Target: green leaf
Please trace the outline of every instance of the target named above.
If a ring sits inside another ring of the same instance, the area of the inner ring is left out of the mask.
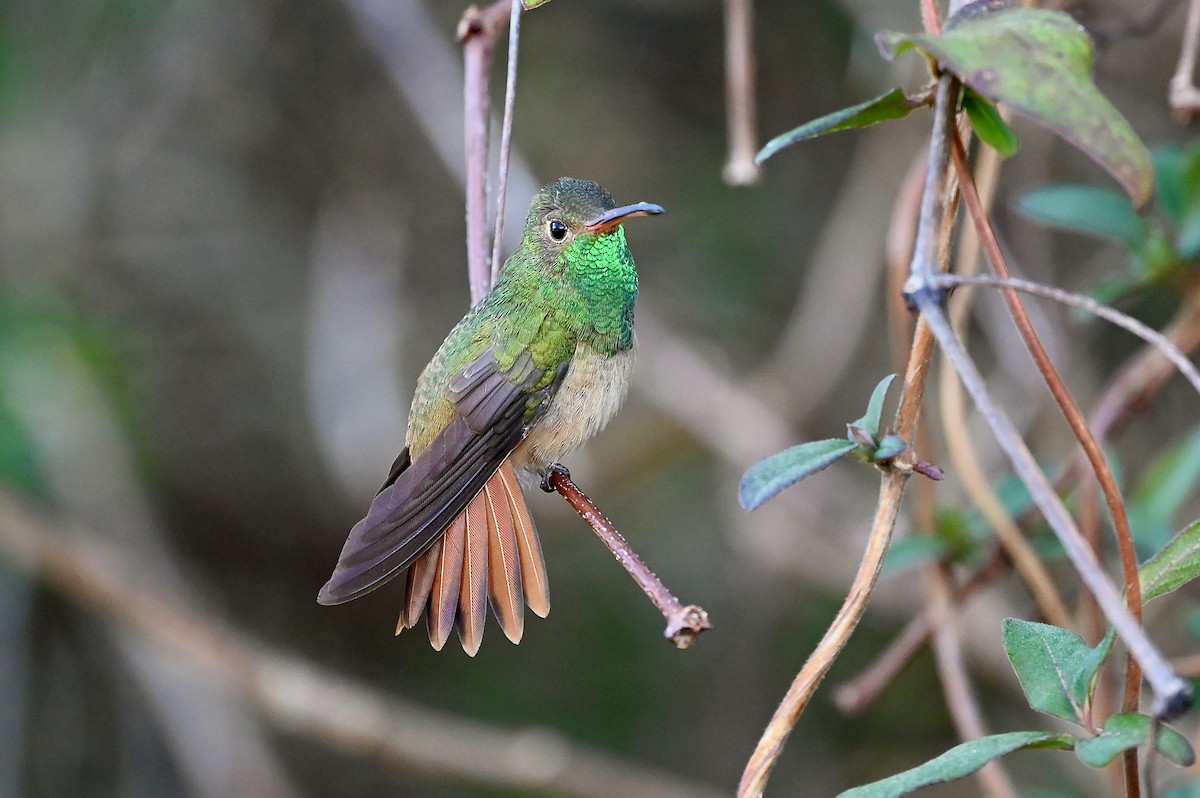
[[[875,387],[869,400],[867,410],[864,416],[850,425],[859,427],[866,431],[872,438],[877,438],[879,434],[883,405],[887,391],[896,374],[893,373],[882,379]]]
[[[1096,684],[1100,674],[1100,670],[1111,651],[1115,638],[1115,631],[1111,627],[1105,636],[1095,648],[1089,648],[1088,653],[1081,658],[1077,670],[1072,678],[1071,687],[1073,697],[1082,704],[1090,702]]]
[[[989,8],[953,19],[940,36],[886,32],[876,38],[885,57],[895,57],[913,45],[925,52],[972,89],[1050,129],[1093,158],[1114,177],[1139,208],[1152,198],[1154,175],[1149,152],[1122,115],[1097,89],[1092,79],[1093,46],[1085,30],[1066,13],[1042,9],[1005,7]]]
[[[46,494],[47,486],[45,476],[38,467],[36,445],[27,430],[8,405],[0,400],[0,482],[7,486],[21,491],[30,496],[42,497]],[[0,373],[0,384],[8,376]],[[0,371],[4,360],[0,358]]]
[[[1139,543],[1153,550],[1160,548],[1176,527],[1175,517],[1200,480],[1200,428],[1196,428],[1181,441],[1171,447],[1150,466],[1132,494],[1129,506],[1131,522]]]
[[[1111,641],[1107,639],[1094,649],[1075,633],[1050,625],[1009,618],[1004,620],[1004,640],[1006,651],[1031,707],[1036,710],[1076,723],[1082,723],[1082,711],[1087,702],[1093,675],[1106,654]]]
[[[1101,733],[1092,738],[1078,739],[1074,750],[1081,761],[1093,767],[1103,767],[1124,751],[1149,744],[1155,720],[1145,714],[1129,712],[1116,714],[1109,717]],[[1159,723],[1156,749],[1159,753],[1173,763],[1183,766],[1191,766],[1195,760],[1194,752],[1187,738],[1168,726]]]
[[[531,10],[550,2],[550,0],[521,0],[521,5],[524,10]]]
[[[905,440],[896,435],[886,435],[880,440],[878,445],[874,451],[870,453],[870,460],[873,462],[882,462],[890,460],[900,455],[908,448]]]
[[[888,93],[862,103],[836,111],[809,122],[774,138],[765,145],[756,156],[756,162],[761,163],[782,149],[799,142],[841,130],[866,127],[883,121],[905,117],[914,109],[928,103],[925,99],[908,97],[901,89],[895,89]]]
[[[963,93],[962,104],[975,132],[982,141],[995,149],[1001,156],[1006,158],[1016,153],[1019,143],[1017,135],[1002,117],[994,103],[969,88]]]
[[[1196,521],[1184,529],[1153,557],[1141,566],[1139,573],[1141,587],[1143,594],[1143,601],[1148,601],[1171,592],[1200,576],[1200,521]]]
[[[1017,202],[1018,210],[1030,218],[1051,226],[1088,235],[1118,240],[1131,250],[1136,249],[1147,235],[1148,225],[1125,196],[1112,190],[1082,185],[1057,185],[1034,190],[1022,195]]]
[[[1156,177],[1156,200],[1174,226],[1178,227],[1182,222],[1190,202],[1191,192],[1187,183],[1187,175],[1192,158],[1179,147],[1156,147],[1151,154]]]
[[[1181,264],[1179,255],[1167,234],[1156,225],[1148,225],[1148,234],[1137,249],[1131,255],[1131,261],[1136,271],[1150,282],[1163,282],[1169,280]]]
[[[1086,292],[1087,296],[1096,301],[1103,304],[1114,304],[1118,300],[1142,287],[1143,282],[1138,279],[1127,277],[1116,277],[1102,281]]]
[[[1200,207],[1191,211],[1184,219],[1176,234],[1175,243],[1175,249],[1179,257],[1183,259],[1191,259],[1200,253]]]
[[[1151,154],[1155,170],[1157,190],[1156,197],[1158,204],[1176,228],[1184,227],[1188,216],[1200,212],[1200,147],[1194,146],[1188,149],[1172,146],[1156,148]]]
[[[919,766],[874,783],[854,788],[840,793],[838,798],[897,798],[925,787],[962,778],[974,772],[992,760],[1021,749],[1038,748],[1070,748],[1075,741],[1071,736],[1035,731],[1024,731],[992,735],[963,743]]]
[[[1194,147],[1184,150],[1177,147],[1163,147],[1155,149],[1152,153],[1157,185],[1156,200],[1176,230],[1173,248],[1181,259],[1191,259],[1200,253],[1200,148]]]
[[[826,439],[798,445],[771,456],[753,465],[744,475],[739,486],[739,500],[744,509],[753,510],[783,490],[810,475],[823,469],[856,448],[858,444],[842,439]]]

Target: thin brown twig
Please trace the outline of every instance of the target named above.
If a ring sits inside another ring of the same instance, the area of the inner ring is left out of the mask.
[[[794,679],[763,733],[744,770],[738,789],[738,798],[753,798],[760,796],[790,734],[817,687],[844,647],[860,621],[877,579],[897,517],[907,475],[894,471],[883,479],[872,529],[863,558],[843,604],[830,626]]]
[[[1137,559],[1127,512],[1122,495],[1106,459],[1083,414],[1049,358],[1016,291],[1008,288],[1002,292],[1020,334],[1068,424],[1084,452],[1102,492],[1113,522],[1122,566],[1127,601],[1132,617],[1140,624],[1142,617],[1142,603]],[[961,140],[956,136],[952,144],[952,156],[963,182],[964,197],[993,270],[1000,277],[1010,277],[1006,260],[975,189]],[[1123,711],[1136,711],[1139,704],[1141,676],[1137,662],[1129,655],[1127,660],[1123,705]],[[1125,753],[1126,790],[1128,798],[1137,798],[1140,790],[1136,748]]]
[[[1122,495],[1107,461],[1084,416],[1045,350],[1017,292],[1007,288],[1002,293],[1018,331],[1073,433],[1086,455],[1103,494],[1113,522],[1121,560],[1127,601],[1131,616],[1140,624],[1142,617],[1142,602],[1137,560],[1128,517]],[[1011,275],[1006,260],[976,190],[961,140],[956,134],[951,143],[953,160],[960,176],[964,198],[992,269],[998,276],[1006,278]],[[1141,682],[1139,665],[1131,655],[1127,660],[1123,710],[1134,711],[1138,708]],[[1140,790],[1136,749],[1131,749],[1125,756],[1126,783],[1128,798],[1137,798]]]
[[[932,618],[932,645],[937,673],[947,708],[960,739],[965,741],[980,738],[987,734],[964,664],[956,610],[950,578],[945,563],[935,561],[925,568],[926,608]],[[944,196],[937,245],[937,261],[940,271],[948,268],[960,194],[957,175],[951,170],[945,176],[941,190]],[[981,767],[976,774],[983,792],[991,798],[1016,798],[1016,791],[1002,764],[994,760]],[[936,522],[936,502],[931,483],[922,482],[916,493],[914,518],[919,528],[932,530]],[[929,438],[926,430],[921,430],[918,440]]]
[[[726,183],[737,186],[757,184],[761,177],[761,167],[755,160],[757,137],[755,91],[754,87],[755,65],[753,42],[753,0],[725,0],[725,58],[727,115],[729,142],[728,156],[722,174]]]
[[[897,518],[908,476],[907,469],[893,468],[884,475],[866,548],[846,598],[831,624],[792,682],[769,722],[745,767],[738,788],[738,798],[756,798],[760,796],[790,734],[817,687],[847,643],[861,619],[878,578]],[[937,135],[949,117],[943,112],[951,98],[948,92],[940,91],[927,170],[913,260],[929,259],[926,268],[931,270],[938,254],[935,228],[947,203],[944,195],[946,166],[944,133]],[[918,320],[904,379],[904,386],[894,424],[896,434],[905,440],[914,440],[932,358],[934,340],[928,325]]]
[[[1076,308],[1100,317],[1138,337],[1155,347],[1191,385],[1196,392],[1200,395],[1200,371],[1168,337],[1125,313],[1088,297],[1045,284],[1019,278],[1005,278],[987,275],[962,275],[941,273],[929,277],[929,288],[945,290],[962,285],[980,285],[996,288],[1011,288],[1021,292],[1048,299]]]
[[[1098,439],[1103,442],[1133,413],[1146,406],[1152,398],[1176,372],[1175,365],[1154,342],[1149,343],[1125,363],[1096,404],[1089,420]],[[1200,281],[1185,288],[1183,295],[1183,305],[1162,333],[1165,339],[1184,355],[1188,355],[1200,346]]]
[[[938,274],[934,267],[930,236],[921,234],[927,227],[923,220],[937,208],[926,194],[922,207],[923,224],[919,232],[911,274],[905,286],[906,296],[928,324],[944,355],[953,365],[980,414],[1059,540],[1079,575],[1092,592],[1144,671],[1155,692],[1154,716],[1161,718],[1173,717],[1188,706],[1192,693],[1191,687],[1172,671],[1161,653],[1132,616],[1079,531],[1072,517],[1048,481],[1013,423],[990,395],[978,368],[955,334],[944,312],[945,297],[942,280],[950,281],[952,276]],[[952,76],[943,76],[939,82],[937,110],[932,146],[941,158],[938,165],[944,165],[950,146],[950,118],[956,106],[957,82]],[[926,185],[937,186],[937,181],[932,180]]]
[[[105,619],[135,632],[177,657],[181,665],[237,695],[277,729],[309,738],[356,759],[371,759],[408,777],[415,773],[523,793],[603,798],[622,794],[644,798],[717,798],[716,789],[650,770],[578,744],[551,730],[502,728],[447,715],[388,695],[291,655],[281,653],[197,609],[180,607],[174,598],[149,586],[156,566],[113,545],[102,543],[99,535],[85,532],[86,538],[69,537],[60,530],[65,524],[35,512],[0,490],[0,551],[7,561]]]
[[[939,35],[941,32],[941,15],[937,4],[937,0],[921,0],[920,4],[923,27],[926,33],[933,35]]]
[[[970,685],[963,659],[952,589],[944,563],[937,562],[928,566],[926,584],[929,597],[928,605],[933,631],[932,643],[939,679],[942,685],[945,701],[959,737],[965,741],[984,737],[989,733]],[[991,760],[976,773],[980,784],[986,794],[992,798],[1017,798],[1017,792],[1006,771],[998,760]]]
[[[992,528],[1011,558],[1013,566],[1028,588],[1043,617],[1050,623],[1066,628],[1071,627],[1070,614],[1045,566],[991,488],[979,464],[971,437],[966,430],[966,406],[964,394],[952,368],[944,367],[939,372],[940,415],[948,450],[955,473],[968,495]],[[969,226],[963,231],[959,244],[956,274],[973,273],[978,259],[980,240],[973,227]],[[980,193],[985,205],[989,204],[995,187],[1000,158],[992,148],[985,148],[979,155],[979,170],[983,183]],[[963,297],[950,308],[951,323],[962,337],[966,332],[964,324],[969,306],[969,297]]]
[[[1189,121],[1191,116],[1200,106],[1200,93],[1195,86],[1194,79],[1197,54],[1197,48],[1200,44],[1200,0],[1189,0],[1188,9],[1181,46],[1181,52],[1176,71],[1169,84],[1169,103],[1181,122]]]
[[[930,608],[926,607],[921,613],[911,618],[898,634],[894,636],[882,652],[863,670],[854,677],[835,688],[833,695],[834,704],[844,715],[856,715],[865,710],[899,674],[929,639],[934,622]]]
[[[954,473],[972,501],[995,532],[998,539],[1009,555],[1015,569],[1032,595],[1040,613],[1049,623],[1065,628],[1071,628],[1071,616],[1044,564],[989,485],[974,454],[969,435],[965,434],[966,419],[965,398],[951,368],[942,368],[940,382],[940,414],[946,430],[945,437]]]
[[[918,223],[928,151],[920,150],[912,160],[893,204],[885,238],[885,258],[887,267],[886,294],[887,310],[893,359],[901,365],[908,354],[915,325],[915,318],[904,301],[902,289],[910,268]]]
[[[687,649],[703,631],[712,628],[707,613],[698,605],[683,605],[641,559],[611,522],[579,488],[571,479],[567,470],[560,466],[552,469],[547,481],[582,517],[663,615],[667,622],[663,636],[679,649]]]
[[[952,361],[969,394],[1040,511],[1055,533],[1079,575],[1096,597],[1106,615],[1140,664],[1155,692],[1153,712],[1157,717],[1168,719],[1180,713],[1191,703],[1192,688],[1174,673],[1158,649],[1130,614],[1121,597],[1111,583],[1068,512],[1009,418],[990,396],[977,367],[958,341],[944,314],[935,288],[939,285],[952,285],[962,278],[954,274],[914,281],[911,297],[924,317],[928,319],[942,350]],[[979,284],[1000,283],[1023,290],[1018,280],[974,277],[964,281]]]
[[[490,284],[494,285],[499,275],[502,265],[502,250],[508,179],[516,89],[520,25],[522,6],[521,0],[511,0],[509,23],[509,40],[504,111],[502,125],[495,210],[495,227],[491,259]]]
[[[474,5],[467,9],[458,25],[458,38],[462,45],[464,64],[464,122],[466,165],[465,178],[468,274],[472,304],[482,299],[490,286],[491,272],[488,262],[488,190],[489,110],[488,77],[498,37],[507,21],[510,0],[498,0],[482,10]]]
[[[891,469],[883,478],[874,518],[866,549],[845,600],[828,629],[796,676],[772,717],[744,769],[737,794],[739,798],[752,798],[761,795],[786,741],[817,687],[844,647],[860,621],[878,578],[899,511],[908,475],[901,469]],[[904,389],[894,423],[898,434],[907,440],[913,438],[932,358],[933,342],[926,325],[919,322],[913,341],[912,352],[905,376]]]
[[[920,614],[912,618],[872,663],[858,674],[837,687],[834,693],[834,702],[843,714],[852,715],[861,712],[876,699],[927,641],[935,623],[932,611],[927,607]],[[987,564],[975,573],[954,591],[954,602],[961,605],[970,599],[980,590],[1007,572],[1010,566],[1007,554],[998,546]]]

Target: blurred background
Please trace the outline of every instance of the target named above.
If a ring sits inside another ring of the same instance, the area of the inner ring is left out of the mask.
[[[684,653],[661,640],[662,620],[587,528],[556,495],[531,497],[550,573],[554,611],[514,648],[491,622],[478,657],[431,649],[422,630],[392,638],[403,589],[391,585],[347,606],[320,608],[313,599],[401,445],[415,376],[467,306],[462,181],[462,65],[454,33],[462,3],[420,0],[6,0],[0,8],[0,471],[7,492],[40,507],[49,530],[83,548],[83,562],[193,615],[191,658],[112,618],[156,609],[89,600],[61,570],[49,588],[10,541],[0,548],[0,796],[475,796],[544,794],[465,769],[452,775],[437,756],[392,757],[271,718],[205,629],[233,636],[315,677],[309,708],[335,716],[343,705],[329,673],[380,699],[407,735],[452,758],[499,732],[517,771],[552,773],[571,751],[599,757],[592,794],[729,795],[772,710],[839,605],[860,553],[879,481],[869,469],[841,463],[750,516],[737,508],[736,481],[751,462],[801,440],[840,435],[894,361],[883,292],[883,241],[898,187],[927,133],[928,115],[814,141],[771,159],[758,186],[730,188],[720,178],[726,147],[722,4],[684,0],[557,1],[523,18],[508,243],[536,186],[562,175],[598,179],[621,202],[658,201],[669,213],[628,228],[640,272],[639,364],[628,405],[608,430],[568,464],[577,480],[679,597],[707,608],[715,628]],[[865,623],[794,734],[771,783],[779,795],[825,795],[912,766],[956,742],[927,651],[864,715],[846,719],[831,706],[831,689],[870,661],[923,600],[917,579],[886,578]],[[917,2],[759,0],[755,5],[760,140],[898,85],[921,87],[921,59],[881,60],[871,37],[880,29],[918,30]],[[1082,290],[1126,268],[1119,249],[1047,232],[1012,212],[1015,195],[1063,179],[1111,186],[1105,174],[1060,142],[1018,119],[1023,148],[1003,169],[995,217],[1025,274]],[[1193,132],[1172,119],[1165,99],[1185,10],[1177,2],[1148,36],[1120,30],[1150,14],[1141,2],[1076,3],[1084,21],[1117,30],[1097,53],[1098,83],[1148,144],[1188,143]],[[1033,728],[1002,653],[999,618],[1032,613],[1024,592],[1009,577],[974,600],[964,632],[973,674],[994,731]],[[999,395],[1049,458],[1070,441],[996,303],[981,300],[973,341]],[[1051,351],[1084,408],[1135,343],[1076,316],[1032,304]],[[1130,474],[1154,454],[1154,434],[1195,424],[1195,397],[1173,385],[1114,446]],[[1098,782],[1063,756],[1024,754],[1020,785],[1087,795]],[[966,509],[952,473],[939,489],[939,504]],[[496,103],[502,95],[503,52],[493,72]],[[971,781],[929,795],[976,794]],[[625,772],[642,790],[604,779]],[[993,475],[1006,473],[986,442]],[[16,525],[6,501],[0,527]],[[1146,309],[1159,322],[1171,307]]]

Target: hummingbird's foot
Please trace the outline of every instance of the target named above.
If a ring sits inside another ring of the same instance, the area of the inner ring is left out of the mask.
[[[549,493],[555,493],[556,489],[551,482],[551,478],[556,474],[561,474],[565,479],[570,480],[570,472],[566,467],[558,463],[554,463],[549,465],[540,486],[543,491]]]

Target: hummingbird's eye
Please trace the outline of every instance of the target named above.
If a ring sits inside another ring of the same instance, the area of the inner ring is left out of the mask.
[[[561,221],[557,219],[553,219],[548,222],[548,231],[551,238],[556,241],[563,241],[567,235],[568,231],[567,226]]]

